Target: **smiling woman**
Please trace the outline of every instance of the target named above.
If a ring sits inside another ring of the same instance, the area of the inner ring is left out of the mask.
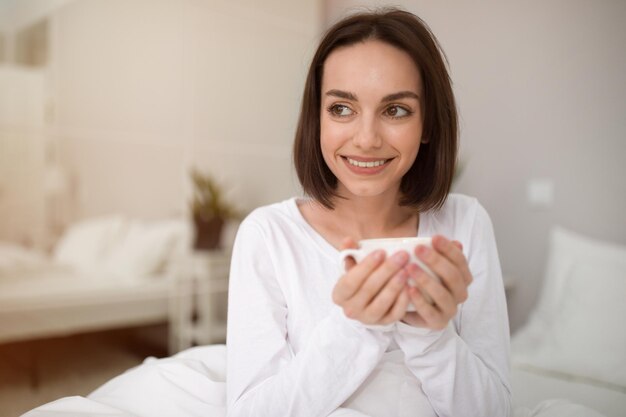
[[[507,313],[496,245],[489,216],[475,198],[449,193],[448,180],[456,151],[456,109],[443,53],[423,21],[397,9],[356,14],[335,24],[324,36],[310,68],[296,137],[295,162],[307,195],[262,207],[249,214],[239,229],[233,253],[229,296],[228,353],[225,345],[200,347],[166,359],[149,361],[115,379],[88,396],[53,404],[27,417],[83,415],[87,405],[97,414],[132,416],[286,416],[352,417],[403,416],[511,416]],[[490,138],[480,150],[481,165],[508,149],[522,157],[522,147],[535,163],[538,149],[554,149],[548,139],[563,134],[563,150],[574,144],[572,137],[586,143],[584,161],[588,161],[590,137],[606,153],[617,149],[585,129],[595,127],[588,103],[606,103],[595,109],[604,116],[618,110],[615,77],[593,77],[595,82],[575,76],[580,72],[597,75],[604,68],[621,75],[617,50],[622,12],[601,7],[508,6],[500,7],[420,2],[420,12],[439,22],[459,74],[463,74],[463,101],[472,96],[478,108],[464,114],[479,122],[465,133]],[[586,300],[595,304],[614,294],[619,305],[620,290],[608,294],[595,280],[598,270],[618,283],[622,267],[610,268],[604,263],[576,268],[565,295],[570,305],[552,318],[569,326],[546,327],[544,342],[559,339],[574,342],[551,346],[538,342],[534,330],[527,340],[541,351],[524,350],[525,373],[511,379],[524,387],[514,391],[513,404],[533,406],[548,394],[603,405],[615,416],[623,415],[624,392],[616,391],[617,356],[607,354],[598,362],[598,346],[616,350],[616,343],[606,343],[606,326],[599,325],[621,315],[602,307],[603,320],[591,319],[572,292],[602,288],[603,295]],[[271,90],[298,79],[275,71],[263,76],[258,65],[271,61],[264,52],[292,35],[263,41],[253,21],[228,20],[219,14],[207,27],[223,24],[229,36],[219,43],[228,56],[239,49],[230,37],[248,31],[252,35],[240,44],[249,46],[236,67],[245,77],[228,70],[214,80],[234,102],[220,102],[220,106],[235,117],[226,130],[236,138],[246,138],[235,129],[251,125],[257,146],[250,148],[255,158],[247,163],[238,159],[231,165],[239,172],[245,167],[266,186],[256,187],[265,195],[277,185],[260,174],[277,165],[263,162],[257,153],[276,151],[256,130],[289,119],[284,106],[267,106],[268,99],[287,104]],[[516,411],[515,417],[598,416],[594,411],[552,401]],[[503,187],[489,180],[492,198],[520,205],[507,190],[514,188],[505,158],[500,171],[481,166],[481,173],[496,172]],[[247,103],[242,117],[241,95],[232,94],[232,86],[246,79],[270,88],[265,95],[246,88],[246,97],[257,97],[263,105]],[[412,244],[393,253],[369,248],[401,236]],[[580,113],[560,100],[550,100],[549,89],[556,86],[559,95],[570,89],[569,101],[582,103]],[[538,244],[518,245],[522,265],[534,264],[528,256]],[[589,197],[580,206],[585,216],[566,217],[583,223],[594,206]],[[513,231],[532,227],[533,220],[517,217]],[[569,30],[550,37],[557,20],[569,25]],[[582,321],[592,326],[598,338],[576,328]],[[572,114],[585,114],[566,127],[555,118],[570,122]],[[276,119],[265,117],[264,110],[278,108]],[[594,130],[610,140],[616,138],[603,128]],[[215,54],[209,54],[206,68],[216,66]],[[613,96],[590,95],[606,87]],[[340,260],[340,253],[352,253],[357,259]],[[510,233],[510,239],[523,241],[524,233]],[[610,366],[592,370],[585,362]],[[520,394],[534,396],[532,402],[520,401]],[[618,232],[620,223],[602,219]],[[542,84],[539,71],[552,73]],[[215,87],[200,95],[215,96]],[[211,127],[219,117],[205,118]],[[252,78],[248,62],[256,62]],[[414,242],[432,242],[431,248]],[[603,12],[612,19],[597,19]],[[423,272],[429,269],[438,281]],[[529,21],[536,30],[526,31]],[[564,352],[561,346],[577,346]],[[611,60],[600,58],[609,51]]]
[[[333,26],[322,41],[313,60],[305,86],[302,108],[294,146],[294,159],[299,178],[306,192],[327,207],[332,207],[332,197],[337,195],[337,177],[325,155],[321,158],[325,126],[330,128],[333,121],[351,124],[354,132],[354,125],[360,128],[360,134],[376,133],[382,125],[369,118],[372,112],[378,112],[378,120],[385,119],[397,130],[403,125],[417,141],[427,145],[417,155],[416,163],[409,166],[409,172],[401,181],[402,203],[423,210],[442,206],[450,186],[456,161],[458,127],[456,105],[443,54],[437,41],[426,24],[414,15],[398,13],[393,20],[377,25],[373,16],[357,15],[346,19],[346,24]],[[352,160],[357,162],[374,162],[382,159],[358,154]],[[362,96],[371,89],[371,94],[378,93],[378,97]],[[407,127],[408,122],[419,123],[419,127]],[[360,96],[354,89],[361,88]]]
[[[422,91],[420,74],[409,55],[389,44],[378,41],[366,41],[353,46],[338,49],[331,53],[325,63],[322,85],[322,106],[326,111],[321,112],[320,123],[321,127],[320,142],[325,163],[337,179],[336,194],[347,198],[358,195],[378,195],[382,193],[393,193],[388,197],[393,198],[404,176],[413,164],[420,147],[422,132],[422,115],[419,95]],[[341,86],[349,91],[338,89],[334,86]]]
[[[306,83],[294,147],[294,163],[307,198],[296,198],[255,210],[240,226],[233,253],[230,287],[228,335],[227,404],[229,416],[312,415],[391,416],[405,414],[428,416],[509,416],[510,396],[508,377],[508,322],[501,273],[489,216],[474,198],[449,194],[457,153],[457,110],[444,58],[437,42],[425,23],[410,13],[391,9],[358,14],[341,21],[327,31],[312,61]],[[356,246],[357,239],[408,237],[432,237],[432,248],[417,246],[411,250],[440,280],[432,279],[405,251],[389,254],[376,250],[360,261],[348,260],[344,269],[339,263],[339,250]],[[406,311],[410,303],[416,311]]]

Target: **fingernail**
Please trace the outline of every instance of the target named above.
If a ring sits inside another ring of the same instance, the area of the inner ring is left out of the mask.
[[[426,257],[430,254],[431,250],[427,246],[421,245],[417,247],[416,252],[419,256],[423,256]]]
[[[373,256],[374,260],[379,261],[383,259],[385,255],[385,252],[382,250],[375,250],[377,251],[373,252]]]
[[[400,251],[402,252],[395,253],[391,258],[393,261],[399,265],[404,265],[408,260],[408,254],[404,251]]]

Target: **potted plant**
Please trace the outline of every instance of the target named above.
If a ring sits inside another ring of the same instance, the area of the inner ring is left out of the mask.
[[[223,190],[219,184],[209,175],[201,172],[194,168],[191,172],[191,177],[194,189],[193,197],[190,204],[195,228],[195,232],[194,249],[201,250],[209,250],[218,248],[220,243],[223,227],[226,220],[241,218],[234,206],[225,200]]]

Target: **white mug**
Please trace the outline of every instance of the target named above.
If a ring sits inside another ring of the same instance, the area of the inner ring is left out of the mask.
[[[362,261],[369,254],[377,250],[384,250],[387,257],[392,255],[400,251],[406,251],[409,255],[409,262],[415,263],[423,270],[435,280],[440,281],[439,277],[425,264],[415,255],[415,248],[420,245],[431,247],[431,237],[408,237],[404,238],[392,238],[370,239],[360,240],[358,243],[359,249],[347,249],[340,251],[340,260],[343,264],[347,257],[353,257],[357,263]],[[432,304],[433,300],[424,290],[422,294],[428,303]],[[406,311],[415,311],[415,307],[410,303]],[[418,286],[412,279],[409,279],[409,285],[414,286]]]

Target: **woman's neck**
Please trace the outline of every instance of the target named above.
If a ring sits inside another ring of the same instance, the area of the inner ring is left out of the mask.
[[[334,209],[328,209],[318,202],[311,200],[300,206],[300,211],[309,224],[329,242],[335,247],[339,247],[344,238],[349,237],[358,240],[372,238],[417,236],[419,217],[418,211],[410,207],[399,205],[399,195],[395,198],[388,196],[366,197],[358,197],[352,196],[348,198],[333,198]]]
[[[399,205],[399,198],[394,199],[374,197],[365,198],[335,199],[335,206],[332,215],[344,231],[356,239],[360,239],[414,235],[417,233],[417,211],[412,208]]]

